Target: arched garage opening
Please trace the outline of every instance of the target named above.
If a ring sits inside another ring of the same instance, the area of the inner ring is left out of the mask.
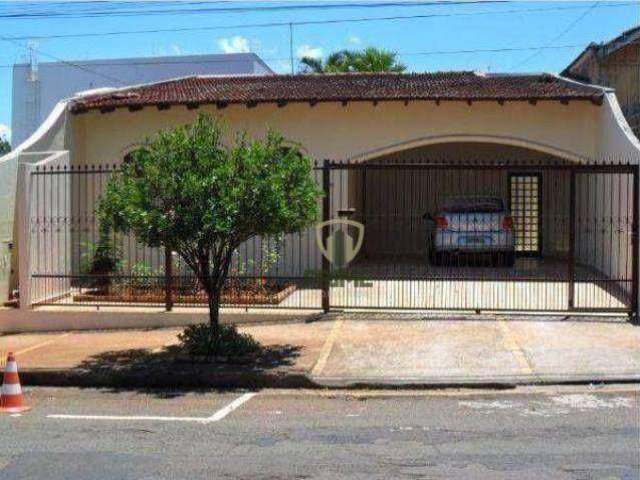
[[[624,165],[590,165],[583,159],[564,153],[485,141],[457,141],[434,143],[365,156],[350,162],[334,164],[331,174],[331,217],[345,216],[364,225],[362,246],[347,270],[352,277],[370,280],[368,289],[357,283],[346,283],[333,293],[340,308],[378,307],[428,309],[560,311],[570,310],[627,311],[635,302],[633,229],[635,206],[634,169]]]
[[[549,167],[575,164],[565,158],[521,147],[484,142],[446,142],[417,147],[371,158],[357,162],[362,167],[352,171],[350,188],[361,220],[369,227],[362,251],[367,257],[402,256],[424,257],[428,244],[424,241],[425,213],[434,216],[444,204],[456,197],[492,197],[500,200],[507,209],[514,210],[515,247],[519,256],[559,256],[567,253],[570,170],[549,169]]]

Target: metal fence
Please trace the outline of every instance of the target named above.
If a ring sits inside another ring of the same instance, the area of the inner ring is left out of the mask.
[[[116,164],[84,167],[37,167],[30,174],[30,200],[32,215],[30,219],[31,272],[31,296],[33,304],[163,306],[206,306],[207,300],[196,278],[179,256],[162,248],[153,248],[140,244],[133,235],[126,235],[102,228],[95,212],[111,175],[119,170]],[[312,228],[280,239],[254,238],[242,245],[234,256],[229,278],[221,299],[226,307],[320,309],[319,279],[313,273],[321,268],[320,255],[314,256],[315,234]],[[105,254],[114,261],[104,264]]]
[[[319,200],[323,222],[304,231],[281,238],[253,238],[237,250],[222,298],[223,306],[243,308],[328,309],[385,309],[502,311],[571,311],[636,312],[638,293],[638,167],[630,165],[605,165],[486,163],[449,164],[441,163],[345,163],[328,161],[315,167],[314,174],[325,195]],[[134,237],[102,229],[94,212],[109,179],[118,166],[38,168],[30,173],[31,216],[29,223],[31,250],[31,290],[35,304],[164,306],[168,309],[184,306],[205,306],[206,298],[193,274],[174,253],[140,245]],[[95,259],[100,248],[108,248],[116,260],[108,271],[101,270]],[[454,205],[459,199],[483,199],[496,204],[470,210]]]
[[[331,289],[331,305],[336,308],[397,308],[442,310],[635,312],[637,300],[637,228],[638,180],[637,167],[628,165],[581,165],[557,163],[531,165],[506,163],[433,164],[335,163],[330,165],[330,182],[333,192],[328,216],[347,215],[365,227],[364,239],[359,253],[343,270],[345,281]],[[464,201],[473,205],[479,200],[491,203],[488,208],[465,209]]]

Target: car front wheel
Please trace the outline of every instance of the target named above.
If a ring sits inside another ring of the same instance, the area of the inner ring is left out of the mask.
[[[432,250],[430,257],[430,261],[432,265],[437,266],[442,266],[444,262],[444,253],[442,252],[438,252],[434,250]]]
[[[508,252],[504,254],[504,265],[507,267],[513,267],[515,263],[515,252]]]

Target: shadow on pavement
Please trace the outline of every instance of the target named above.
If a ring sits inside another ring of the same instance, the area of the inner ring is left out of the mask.
[[[142,390],[149,393],[158,388],[157,395],[162,397],[179,396],[189,390],[219,390],[277,388],[311,388],[315,385],[306,377],[306,372],[295,368],[296,359],[300,356],[301,345],[268,345],[258,357],[226,363],[221,361],[207,363],[195,360],[187,356],[176,346],[166,347],[161,350],[135,349],[103,352],[90,357],[74,368],[63,370],[42,369],[25,371],[21,375],[24,383],[29,385],[68,386],[109,388],[115,390]]]

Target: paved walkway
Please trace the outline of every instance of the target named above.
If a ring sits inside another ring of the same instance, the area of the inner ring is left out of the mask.
[[[304,377],[308,385],[345,386],[359,384],[506,384],[550,382],[640,381],[640,327],[634,327],[622,319],[599,317],[564,320],[560,317],[429,317],[367,313],[338,315],[319,322],[244,326],[240,329],[254,336],[275,353],[270,361],[259,366],[224,367],[198,366],[177,360],[168,353],[176,342],[180,328],[111,331],[59,332],[43,334],[20,334],[0,336],[0,354],[3,362],[6,351],[14,351],[26,381],[42,384],[97,384],[125,386],[134,377],[136,387],[149,382],[156,386],[203,386],[208,385],[229,386],[302,386]],[[173,380],[167,371],[176,372]]]
[[[562,317],[458,317],[427,317],[417,320],[415,316],[394,316],[370,314],[365,322],[360,315],[346,315],[336,322],[323,350],[324,354],[312,372],[313,380],[326,385],[346,385],[358,383],[381,384],[439,384],[560,382],[575,381],[640,380],[640,329],[621,319],[602,317],[562,320]]]
[[[260,387],[267,386],[284,387],[312,386],[305,376],[312,368],[332,326],[331,322],[255,325],[241,327],[241,331],[249,333],[269,349],[257,364],[233,365],[223,364],[213,365],[194,362],[172,347],[178,344],[178,335],[184,328],[166,328],[139,330],[83,331],[15,334],[0,336],[0,362],[4,361],[7,351],[15,352],[24,384],[124,387],[156,387],[160,388],[183,387]]]

